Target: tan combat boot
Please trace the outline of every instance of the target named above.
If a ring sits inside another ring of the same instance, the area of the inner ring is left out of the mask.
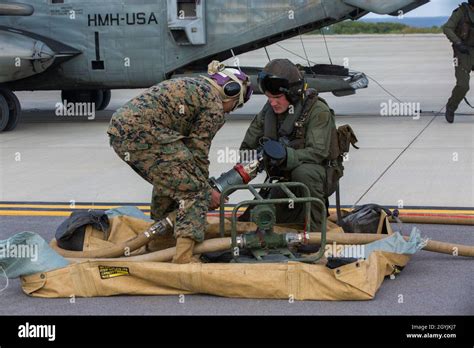
[[[185,264],[193,262],[193,251],[195,243],[195,241],[189,238],[178,237],[176,247],[176,253],[174,257],[173,258],[172,262],[178,264]]]

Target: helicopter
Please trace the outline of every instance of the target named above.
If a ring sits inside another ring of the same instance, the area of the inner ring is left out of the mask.
[[[277,42],[320,29],[345,20],[356,20],[371,12],[399,16],[429,2],[429,0],[293,0],[162,0],[20,0],[16,1],[0,1],[0,131],[11,131],[18,125],[22,107],[14,91],[61,90],[61,100],[73,103],[93,103],[95,110],[105,110],[111,99],[111,89],[145,88],[176,76],[206,73],[208,63],[213,60],[225,61],[233,56],[266,47]],[[346,96],[368,86],[368,79],[363,73],[350,70],[342,65],[320,65],[302,67],[308,85],[321,93],[330,92],[337,96]],[[254,80],[261,67],[239,67]]]

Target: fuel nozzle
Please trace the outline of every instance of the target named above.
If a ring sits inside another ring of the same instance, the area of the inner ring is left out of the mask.
[[[260,149],[256,151],[256,155],[257,154],[253,160],[243,162],[235,165],[232,169],[225,173],[224,173],[217,179],[213,177],[209,179],[211,186],[215,189],[222,193],[226,189],[230,186],[239,185],[243,185],[247,184],[257,177],[258,174],[264,170],[262,165],[263,159],[263,153]]]
[[[149,239],[154,239],[160,236],[162,236],[173,233],[174,225],[173,221],[175,220],[176,216],[176,212],[173,212],[165,218],[158,221],[147,229],[144,233],[145,236]]]

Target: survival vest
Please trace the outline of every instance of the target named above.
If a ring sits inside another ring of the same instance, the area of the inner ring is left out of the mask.
[[[474,25],[470,14],[469,3],[462,3],[459,7],[458,11],[462,11],[463,16],[462,20],[458,24],[455,31],[456,35],[466,44],[469,46],[474,46]]]
[[[313,89],[306,90],[306,97],[303,103],[296,105],[293,113],[289,113],[278,129],[277,117],[268,103],[264,110],[264,137],[276,140],[280,140],[286,137],[289,141],[288,146],[295,149],[303,149],[305,146],[307,124],[312,108],[319,100],[329,107],[328,103],[322,98],[318,96],[318,93]],[[356,149],[357,138],[350,125],[344,125],[337,129],[333,127],[330,142],[329,154],[323,164],[326,168],[326,175],[327,179],[326,188],[326,197],[331,196],[336,190],[339,180],[343,175],[344,169],[343,162],[343,158],[349,151],[351,145]],[[329,108],[332,115],[335,116],[334,110]]]

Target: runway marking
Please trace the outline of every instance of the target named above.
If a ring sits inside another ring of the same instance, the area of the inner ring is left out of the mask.
[[[54,204],[50,205],[46,204],[0,204],[0,208],[26,208],[35,209],[39,208],[50,209],[70,209],[68,210],[75,209],[110,209],[117,208],[124,205],[80,205],[76,204],[73,208],[70,204],[65,205],[61,204]],[[149,210],[151,206],[141,205],[137,205],[138,208],[142,210]]]
[[[44,202],[37,203],[31,202],[17,202],[13,203],[0,203],[0,216],[35,216],[58,217],[66,217],[70,215],[72,211],[79,210],[97,209],[106,210],[120,207],[127,204],[115,204],[111,203],[97,204],[92,204],[88,203],[80,204],[76,203],[73,209],[70,204],[53,203],[49,204]],[[418,208],[414,207],[403,209],[398,209],[401,216],[405,215],[420,216],[439,216],[455,214],[462,218],[474,216],[474,209],[470,208],[436,208],[432,207],[426,208],[422,207]],[[150,215],[150,206],[142,204],[132,204],[129,206],[135,206],[142,210],[146,215]],[[234,206],[230,205],[225,207],[226,216],[230,216]],[[219,211],[208,212],[208,216],[219,216]],[[336,208],[330,208],[329,213],[336,213]],[[242,207],[238,212],[242,212],[246,209]],[[344,210],[351,211],[349,208],[343,208]],[[392,207],[391,209],[396,209]]]
[[[58,212],[50,211],[52,212],[44,211],[17,211],[11,210],[1,211],[0,209],[0,216],[40,216],[59,217],[63,216],[67,217],[71,215],[71,212]]]

